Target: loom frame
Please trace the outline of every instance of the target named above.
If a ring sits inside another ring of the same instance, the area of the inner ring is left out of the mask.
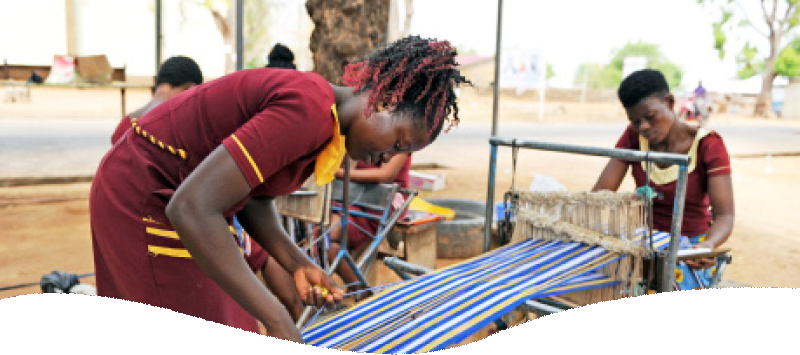
[[[627,161],[643,161],[648,160],[652,162],[679,166],[679,170],[674,203],[669,246],[665,256],[663,252],[654,251],[664,258],[663,265],[656,292],[674,292],[675,270],[680,239],[680,228],[682,223],[690,158],[688,155],[656,152],[643,152],[638,150],[607,148],[548,142],[522,140],[499,137],[489,137],[489,143],[491,147],[488,177],[487,199],[484,230],[484,252],[488,252],[490,248],[494,208],[494,195],[497,164],[497,152],[499,147],[521,148],[586,155],[614,158]]]

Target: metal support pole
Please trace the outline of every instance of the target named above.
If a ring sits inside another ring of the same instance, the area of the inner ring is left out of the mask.
[[[539,315],[547,315],[564,311],[564,309],[559,308],[534,300],[529,300],[525,302],[520,306],[524,310],[535,313]]]
[[[236,70],[238,71],[243,69],[244,49],[243,35],[244,11],[244,0],[236,0]]]
[[[345,157],[344,166],[343,189],[343,193],[342,210],[340,224],[341,235],[340,240],[341,250],[348,250],[348,242],[347,227],[349,216],[349,201],[350,179],[350,161],[349,157]]]
[[[419,276],[425,274],[432,272],[433,270],[411,263],[402,260],[396,257],[388,257],[383,259],[384,264],[391,269],[396,272],[401,272]]]
[[[156,11],[155,18],[156,22],[155,27],[156,34],[155,43],[155,69],[156,69],[154,77],[156,76],[160,68],[162,61],[162,0],[156,0]],[[123,116],[125,113],[123,111]]]
[[[685,200],[686,189],[688,173],[687,164],[683,164],[679,166],[679,173],[676,188],[676,192],[673,209],[673,214],[672,218],[670,243],[662,272],[661,282],[658,291],[661,292],[669,292],[674,290],[675,272],[677,253],[679,245]]]
[[[496,49],[494,61],[495,66],[494,71],[493,98],[493,106],[492,125],[491,136],[497,136],[499,99],[499,83],[500,63],[502,36],[502,14],[503,0],[498,0],[498,6],[496,38]]]
[[[643,151],[623,149],[602,148],[567,144],[506,139],[508,138],[491,137],[489,141],[491,145],[506,146],[510,147],[515,144],[517,147],[542,150],[581,154],[585,155],[604,156],[629,161],[643,161],[647,159],[656,163],[661,163],[687,166],[689,160],[688,156],[679,154],[653,152],[647,153]]]
[[[491,238],[493,218],[494,208],[494,199],[495,179],[497,152],[497,146],[492,143],[490,155],[490,162],[488,176],[487,204],[486,206],[484,230],[484,240],[483,251],[485,252],[489,251],[491,244]]]
[[[359,270],[366,264],[381,244],[378,242],[385,238],[386,235],[390,230],[384,227],[381,232],[374,237],[375,242],[371,243],[369,247],[362,254],[357,263]],[[397,211],[405,211],[411,203],[412,199],[416,196],[417,192],[413,190],[410,190],[403,204]],[[384,224],[393,226],[401,216],[401,213],[396,213]]]

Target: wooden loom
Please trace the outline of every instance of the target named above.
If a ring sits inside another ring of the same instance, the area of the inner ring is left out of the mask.
[[[516,206],[512,207],[516,220],[511,240],[512,243],[528,239],[554,240],[566,242],[574,241],[590,245],[599,245],[620,258],[601,268],[598,272],[620,282],[614,286],[583,292],[572,297],[576,302],[584,304],[616,299],[637,294],[643,277],[642,272],[644,260],[652,257],[652,250],[647,237],[646,214],[645,201],[632,192],[615,193],[610,191],[569,193],[563,192],[533,192],[514,190],[511,193]]]

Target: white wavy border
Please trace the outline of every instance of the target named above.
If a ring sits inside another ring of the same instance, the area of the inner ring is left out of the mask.
[[[477,342],[441,352],[446,354],[589,353],[630,353],[668,354],[710,352],[753,353],[799,353],[800,289],[778,288],[729,288],[697,291],[684,291],[652,295],[600,303],[547,316],[509,329]],[[234,354],[238,352],[280,354],[342,354],[340,351],[308,346],[258,335],[153,306],[103,297],[68,294],[34,294],[0,299],[0,353],[5,354]]]

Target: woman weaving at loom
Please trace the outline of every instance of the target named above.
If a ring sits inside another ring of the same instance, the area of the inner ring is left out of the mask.
[[[431,143],[446,126],[459,123],[454,87],[467,81],[456,68],[456,52],[447,41],[428,40],[413,36],[399,40],[373,53],[368,59],[347,66],[343,86],[332,85],[317,74],[267,68],[240,71],[189,90],[156,107],[141,118],[104,157],[95,176],[89,201],[98,294],[150,304],[258,333],[257,319],[263,323],[269,335],[299,342],[303,340],[287,312],[249,268],[229,227],[234,213],[250,236],[291,274],[297,292],[306,303],[320,305],[342,299],[342,291],[332,287],[330,278],[292,243],[278,221],[273,198],[296,190],[314,172],[319,185],[330,182],[346,153],[352,158],[366,162],[389,161],[394,155],[419,150]]]
[[[623,80],[618,90],[618,96],[626,111],[630,124],[616,144],[617,148],[691,155],[688,170],[687,190],[681,235],[688,236],[693,248],[717,248],[727,240],[732,231],[734,220],[734,206],[730,159],[722,139],[716,132],[688,125],[678,119],[674,111],[675,100],[664,77],[659,71],[647,69],[633,73]],[[654,190],[653,203],[653,229],[669,232],[671,222],[678,170],[678,166],[664,167],[644,162],[627,162],[612,158],[603,171],[592,191],[607,190],[617,191],[630,165],[637,188],[645,187]],[[702,270],[700,278],[707,284],[716,261],[710,257],[684,261],[693,270]]]

